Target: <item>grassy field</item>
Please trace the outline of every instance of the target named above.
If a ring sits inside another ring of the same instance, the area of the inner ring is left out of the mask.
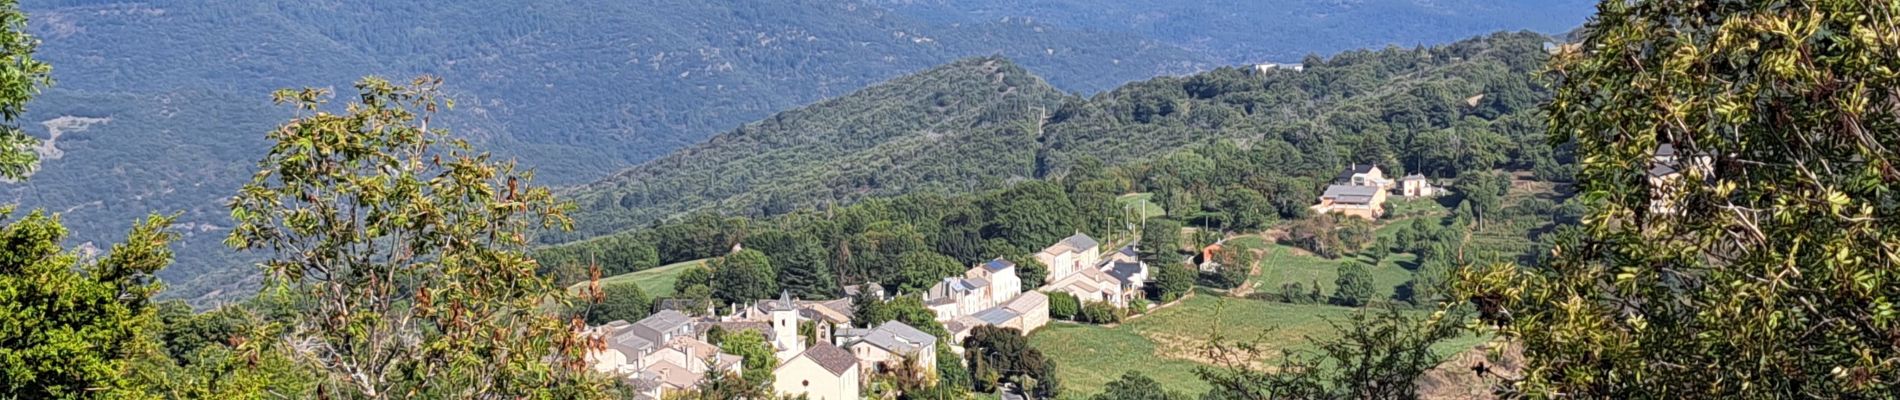
[[[690,267],[704,264],[708,260],[702,259],[682,262],[610,277],[602,278],[601,282],[603,285],[620,282],[633,282],[652,298],[665,298],[673,295],[673,286],[679,275]],[[583,282],[573,285],[569,290],[578,290],[587,283]]]
[[[1032,336],[1031,343],[1056,360],[1064,386],[1065,398],[1084,398],[1099,392],[1104,385],[1130,370],[1138,370],[1171,389],[1197,395],[1209,387],[1195,375],[1194,370],[1205,362],[1204,349],[1214,335],[1243,340],[1255,341],[1265,349],[1311,349],[1308,337],[1327,337],[1334,332],[1327,320],[1344,320],[1355,309],[1326,305],[1299,305],[1221,297],[1204,291],[1176,306],[1158,310],[1143,318],[1112,328],[1061,323],[1050,325]],[[1439,350],[1446,354],[1467,349],[1481,342],[1481,338],[1469,337],[1441,344]]]
[[[1216,333],[1228,338],[1253,340],[1269,351],[1312,349],[1308,337],[1328,337],[1334,332],[1328,320],[1343,320],[1357,309],[1327,305],[1300,305],[1227,297],[1202,289],[1193,298],[1114,328],[1062,323],[1053,324],[1033,334],[1031,342],[1058,362],[1066,398],[1087,398],[1130,369],[1137,369],[1170,389],[1197,395],[1209,389],[1193,372],[1207,360],[1202,350]],[[1308,290],[1317,281],[1323,294],[1331,294],[1339,265],[1355,256],[1330,261],[1296,248],[1272,242],[1260,234],[1231,237],[1225,242],[1228,247],[1262,252],[1258,274],[1249,277],[1257,292],[1276,292],[1282,283],[1298,282]],[[1409,267],[1416,257],[1410,254],[1392,254],[1371,269],[1381,298],[1389,298],[1395,288],[1412,278]],[[1440,218],[1448,210],[1434,202],[1422,200],[1405,204],[1411,217],[1382,222],[1376,233],[1386,241],[1410,218]],[[1468,349],[1483,341],[1475,336],[1440,344],[1439,351],[1447,354]]]
[[[1134,206],[1136,210],[1145,210],[1145,215],[1151,218],[1165,216],[1167,211],[1161,206],[1150,201],[1153,196],[1153,193],[1134,193],[1120,196],[1118,199],[1124,206]]]

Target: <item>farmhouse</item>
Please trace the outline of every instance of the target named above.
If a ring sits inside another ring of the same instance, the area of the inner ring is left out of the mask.
[[[1321,196],[1318,204],[1311,207],[1316,213],[1335,213],[1373,220],[1383,215],[1384,211],[1383,205],[1386,198],[1386,191],[1377,186],[1335,185],[1330,185]]]
[[[1383,190],[1392,188],[1394,182],[1386,177],[1382,170],[1375,165],[1370,164],[1364,165],[1354,164],[1341,172],[1336,178],[1334,184],[1349,186],[1368,186],[1377,187]]]
[[[1411,199],[1429,197],[1434,197],[1442,194],[1442,189],[1432,186],[1429,179],[1419,174],[1413,174],[1400,178],[1399,185],[1400,194],[1406,198]]]

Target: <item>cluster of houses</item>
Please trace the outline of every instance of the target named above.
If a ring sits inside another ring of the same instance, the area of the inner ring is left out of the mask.
[[[714,326],[725,332],[758,331],[772,346],[778,362],[772,387],[781,396],[802,396],[816,400],[858,399],[864,386],[877,374],[887,373],[912,361],[927,374],[935,374],[938,337],[897,321],[862,327],[852,326],[855,295],[867,291],[882,299],[884,291],[873,283],[846,288],[851,297],[827,300],[800,300],[783,293],[778,299],[762,300],[743,308],[736,305],[725,314],[697,318],[675,310],[662,310],[636,322],[617,321],[592,328],[590,334],[605,342],[604,348],[588,354],[595,370],[620,377],[639,389],[638,399],[659,399],[670,393],[694,389],[709,374],[738,373],[744,360],[706,341]],[[1047,286],[1025,292],[1015,264],[999,258],[974,266],[959,277],[947,277],[920,296],[953,336],[947,344],[960,353],[960,343],[978,326],[995,326],[1019,329],[1024,335],[1049,323],[1049,298],[1044,292],[1065,292],[1085,301],[1100,301],[1123,307],[1137,300],[1148,276],[1148,267],[1136,258],[1133,245],[1103,257],[1095,240],[1078,232],[1035,255],[1050,269]],[[807,333],[801,333],[801,325],[814,325]]]
[[[1359,165],[1355,164],[1342,171],[1321,195],[1317,204],[1310,208],[1318,213],[1333,213],[1369,219],[1376,219],[1384,215],[1384,204],[1390,191],[1409,199],[1438,196],[1444,193],[1444,189],[1432,185],[1430,180],[1419,174],[1408,175],[1395,181],[1387,177],[1377,165]]]

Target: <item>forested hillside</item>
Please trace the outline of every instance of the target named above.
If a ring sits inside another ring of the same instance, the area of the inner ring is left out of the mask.
[[[114,241],[130,221],[151,212],[184,212],[179,221],[193,235],[179,242],[180,266],[164,272],[174,294],[195,295],[204,287],[183,280],[229,283],[234,278],[208,272],[249,269],[219,244],[229,225],[224,201],[252,171],[265,146],[263,133],[292,114],[269,104],[270,90],[306,86],[344,88],[364,74],[403,79],[423,72],[443,76],[456,107],[440,119],[460,134],[536,170],[545,183],[587,182],[776,112],[965,57],[1000,54],[1033,68],[1065,91],[1096,91],[1155,75],[1196,71],[1206,65],[1198,55],[1129,34],[1075,30],[1021,22],[937,24],[861,3],[826,1],[722,2],[688,1],[600,2],[558,1],[529,2],[375,0],[150,2],[51,0],[26,3],[31,29],[44,42],[39,55],[53,65],[57,84],[29,107],[23,127],[51,144],[35,179],[0,187],[4,200],[62,212],[78,243]]]
[[[577,237],[610,233],[680,212],[703,210],[728,214],[753,215],[779,214],[824,203],[849,202],[863,198],[926,191],[959,191],[995,187],[1006,179],[1033,177],[1041,120],[1066,96],[1008,60],[987,57],[962,60],[865,89],[857,93],[786,112],[714,137],[709,141],[580,188],[571,199],[583,205]]]
[[[1148,165],[1161,180],[1235,182],[1245,179],[1284,208],[1304,207],[1331,173],[1352,162],[1387,164],[1393,174],[1420,172],[1436,178],[1454,178],[1464,171],[1506,167],[1534,170],[1546,179],[1567,178],[1539,129],[1538,117],[1530,111],[1542,96],[1531,75],[1546,58],[1546,36],[1530,33],[1498,34],[1431,48],[1349,52],[1329,59],[1310,61],[1304,72],[1227,68],[1185,77],[1167,77],[1133,84],[1086,99],[1067,97],[1048,110],[1024,109],[1026,103],[1013,102],[973,124],[945,107],[996,102],[1012,75],[949,73],[975,65],[1008,64],[994,60],[967,61],[830,102],[785,113],[716,138],[711,142],[580,189],[579,235],[546,236],[547,244],[642,225],[668,215],[697,210],[728,215],[767,215],[852,201],[866,196],[926,191],[963,192],[1000,188],[1011,179],[1061,176],[1082,160],[1113,166],[1166,158]],[[1219,189],[1209,185],[1157,199],[1185,218],[1206,204],[1218,208]],[[1273,172],[1253,177],[1221,173],[1227,161],[1261,158],[1271,160]],[[931,93],[888,105],[894,93]],[[1131,182],[1125,177],[1120,188],[1167,182]],[[887,151],[921,145],[930,151]],[[838,128],[803,129],[812,125]]]
[[[1326,0],[1256,1],[1168,0],[1130,1],[1088,0],[1013,1],[1001,0],[879,0],[896,10],[923,18],[945,21],[1029,20],[1056,26],[1130,32],[1188,49],[1226,63],[1294,62],[1311,53],[1327,54],[1350,49],[1441,43],[1495,31],[1528,29],[1551,34],[1566,32],[1582,24],[1596,2],[1588,0],[1372,0],[1350,1]]]

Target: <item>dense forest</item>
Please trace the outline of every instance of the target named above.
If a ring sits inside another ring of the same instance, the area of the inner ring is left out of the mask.
[[[1102,189],[1119,193],[1140,191],[1138,185],[1170,185],[1145,179],[1212,182],[1174,196],[1161,196],[1166,209],[1190,213],[1202,203],[1215,204],[1218,189],[1251,179],[1250,189],[1290,210],[1311,201],[1333,173],[1353,163],[1386,164],[1390,174],[1421,173],[1434,178],[1456,178],[1463,171],[1503,168],[1533,170],[1545,180],[1567,180],[1563,159],[1544,139],[1533,107],[1542,95],[1531,76],[1547,56],[1547,37],[1532,33],[1505,33],[1427,48],[1348,52],[1328,59],[1308,58],[1304,71],[1223,68],[1205,73],[1138,82],[1088,98],[1035,95],[1048,90],[1004,60],[986,59],[961,62],[838,99],[786,112],[722,135],[702,145],[587,186],[573,195],[579,204],[576,232],[542,236],[546,244],[636,228],[678,213],[705,211],[723,215],[760,216],[843,203],[870,196],[917,192],[955,193],[1000,188],[1015,180],[1051,178],[1067,174],[1083,159],[1115,166],[1162,158]],[[978,64],[995,66],[1005,73],[986,75],[962,71]],[[1273,164],[1264,171],[1236,166],[1253,160]],[[1001,104],[997,111],[971,112],[968,107]],[[894,102],[888,96],[907,93],[931,93]],[[1200,147],[1204,150],[1178,155],[1175,151]]]

